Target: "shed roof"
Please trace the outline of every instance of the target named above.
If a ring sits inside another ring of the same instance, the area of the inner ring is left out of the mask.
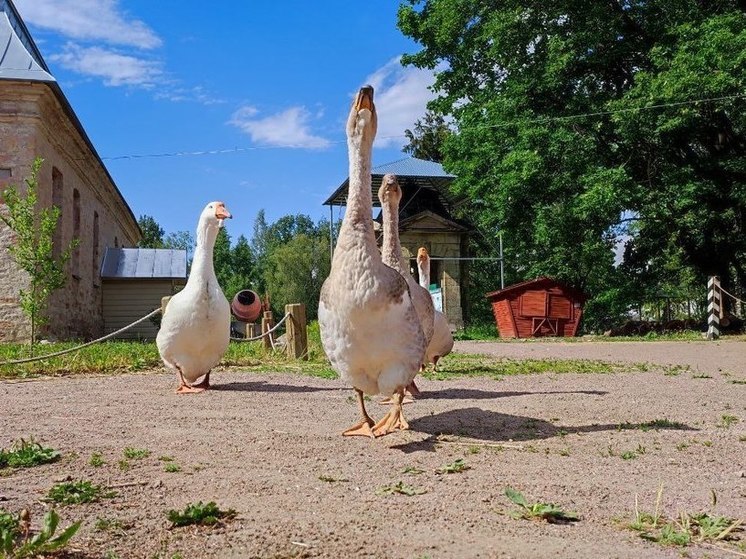
[[[118,248],[107,248],[104,257],[101,270],[101,277],[105,279],[187,279],[187,254],[185,250],[179,249]]]
[[[533,279],[517,283],[493,292],[488,293],[484,296],[489,299],[499,299],[517,291],[525,290],[531,288],[549,287],[556,286],[560,287],[569,294],[579,301],[584,301],[588,298],[582,291],[578,290],[551,278],[543,276]]]
[[[459,202],[449,191],[448,186],[456,177],[446,172],[441,164],[413,157],[403,159],[381,165],[372,169],[372,197],[374,206],[381,206],[376,196],[384,175],[388,173],[396,174],[402,187],[409,185],[419,190],[420,188],[434,191],[440,199],[442,204],[447,207],[453,207]],[[349,176],[330,196],[322,205],[346,206],[349,184]]]
[[[83,139],[106,174],[127,211],[128,215],[135,227],[139,231],[139,226],[133,212],[122,195],[96,150],[69,102],[46,64],[29,31],[16,8],[11,0],[0,0],[0,80],[28,81],[45,83],[49,86],[59,101],[64,111]]]

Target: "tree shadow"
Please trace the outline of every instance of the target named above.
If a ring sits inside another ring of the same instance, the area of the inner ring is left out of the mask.
[[[609,393],[606,391],[586,390],[570,391],[501,391],[488,391],[476,389],[452,388],[442,390],[430,391],[424,390],[417,400],[434,399],[488,399],[519,396],[531,395],[570,394],[580,394],[602,396]]]
[[[345,389],[334,387],[301,386],[278,384],[262,381],[255,381],[253,382],[232,382],[216,384],[210,387],[211,390],[220,391],[262,392],[285,393],[317,392],[322,391],[341,391]]]
[[[697,429],[682,423],[650,422],[634,424],[595,424],[580,426],[558,426],[544,420],[528,417],[511,415],[472,407],[424,416],[410,421],[410,429],[430,435],[424,440],[411,442],[390,447],[408,453],[418,451],[434,451],[440,435],[447,435],[487,442],[522,442],[547,439],[569,432],[574,433],[591,433],[624,429],[656,429],[697,431]]]

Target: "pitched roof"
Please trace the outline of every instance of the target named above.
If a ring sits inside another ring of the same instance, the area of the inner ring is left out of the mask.
[[[448,187],[456,177],[446,172],[441,164],[412,157],[383,164],[372,169],[372,193],[373,205],[376,207],[381,206],[376,196],[384,175],[390,173],[397,175],[400,185],[404,188],[408,185],[416,190],[425,189],[433,191],[445,207],[454,207],[459,201],[450,192]],[[349,184],[349,176],[329,197],[322,205],[346,206]]]
[[[187,279],[187,254],[185,250],[179,249],[116,248],[107,248],[104,257],[101,270],[101,277],[108,279]]]
[[[563,283],[548,277],[542,276],[533,279],[511,285],[499,290],[485,294],[485,297],[489,299],[501,299],[513,292],[533,288],[557,286],[560,287],[569,294],[580,301],[584,301],[588,298],[583,292],[574,288],[568,286]]]
[[[0,0],[0,80],[28,81],[39,82],[47,84],[53,92],[60,103],[62,108],[89,148],[108,178],[116,193],[119,197],[135,227],[140,230],[133,212],[122,195],[96,150],[69,102],[46,64],[29,31],[11,0]]]

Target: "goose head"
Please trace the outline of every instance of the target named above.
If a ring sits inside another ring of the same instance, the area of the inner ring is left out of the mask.
[[[395,174],[385,174],[378,192],[379,200],[382,206],[386,206],[394,208],[398,207],[402,197],[402,191]]]
[[[220,201],[214,201],[207,204],[203,210],[200,217],[200,223],[209,227],[212,226],[219,228],[223,226],[223,220],[232,218],[232,216],[226,208],[224,203]]]
[[[429,263],[430,258],[427,249],[424,247],[420,247],[418,250],[416,261],[417,260],[418,265],[423,266]]]
[[[371,146],[377,131],[377,116],[375,106],[373,101],[374,91],[372,86],[366,85],[359,90],[352,104],[348,119],[346,128],[348,139],[360,145],[366,144]]]

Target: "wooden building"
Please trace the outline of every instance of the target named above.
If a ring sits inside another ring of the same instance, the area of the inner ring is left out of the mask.
[[[445,172],[441,164],[412,157],[381,165],[372,169],[372,198],[374,207],[381,207],[377,196],[384,174],[391,173],[397,176],[403,194],[399,214],[400,238],[403,256],[410,259],[410,269],[414,277],[418,277],[416,262],[417,250],[424,245],[431,257],[431,290],[441,289],[443,311],[452,329],[461,329],[464,323],[464,292],[462,285],[468,272],[467,261],[461,259],[468,256],[468,240],[472,230],[468,222],[455,218],[454,214],[461,202],[450,193],[449,186],[456,177]],[[323,204],[330,207],[331,222],[335,223],[334,208],[346,205],[349,182],[347,178]],[[382,234],[380,212],[374,222],[380,247]]]
[[[523,338],[547,336],[570,337],[576,335],[582,316],[582,307],[587,298],[583,293],[547,277],[540,277],[533,280],[520,283],[486,294],[491,303],[498,330],[501,338]]]
[[[39,156],[44,160],[38,176],[38,200],[41,207],[57,206],[61,212],[54,238],[54,254],[58,255],[74,238],[80,241],[66,267],[67,280],[64,287],[52,293],[46,315],[51,319],[40,331],[40,335],[51,338],[95,338],[103,333],[101,276],[101,257],[107,247],[135,246],[142,236],[134,215],[111,177],[58,83],[55,79],[11,0],[0,0],[0,151],[0,192],[12,184],[25,192],[24,178],[28,176],[34,159]],[[20,308],[19,291],[29,285],[29,276],[16,265],[6,249],[15,242],[15,232],[0,223],[0,341],[22,341],[30,338],[30,322]],[[5,210],[0,200],[0,212]]]
[[[172,295],[184,287],[187,277],[187,251],[178,249],[108,248],[105,253],[101,271],[103,298],[103,316],[105,333],[111,333],[141,318],[160,306],[162,297]],[[119,339],[155,339],[158,331],[160,315],[156,315],[156,319],[145,321],[119,335]]]

